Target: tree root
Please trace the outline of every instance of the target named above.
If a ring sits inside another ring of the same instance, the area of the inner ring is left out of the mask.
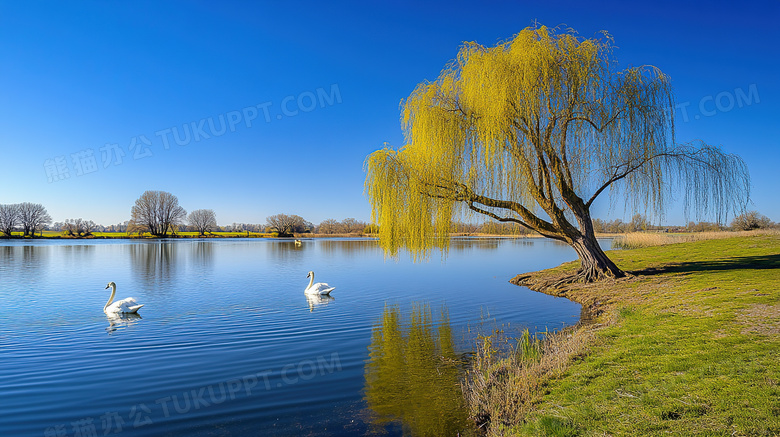
[[[594,269],[588,269],[586,270],[579,270],[575,273],[556,274],[539,272],[531,274],[519,274],[509,281],[515,285],[524,286],[534,291],[557,296],[564,296],[570,285],[590,283],[605,281],[614,281],[620,278],[631,276],[623,271],[618,274],[611,274],[611,272]]]

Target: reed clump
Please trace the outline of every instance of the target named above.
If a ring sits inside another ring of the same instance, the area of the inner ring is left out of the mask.
[[[531,335],[527,329],[516,339],[511,338],[501,329],[496,329],[489,335],[478,337],[476,350],[463,384],[463,389],[470,415],[479,428],[486,429],[489,435],[500,435],[503,428],[523,423],[545,393],[545,387],[548,381],[561,375],[573,361],[584,356],[594,337],[593,330],[582,325],[555,332],[547,332]]]
[[[612,241],[612,248],[619,249],[633,249],[671,244],[684,243],[706,240],[721,239],[762,235],[780,235],[780,231],[769,229],[760,229],[762,230],[741,231],[702,232],[685,234],[661,233],[639,232],[625,234],[617,238]]]

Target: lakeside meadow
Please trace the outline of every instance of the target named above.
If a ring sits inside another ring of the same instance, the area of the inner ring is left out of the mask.
[[[491,435],[545,436],[660,435],[707,435],[772,436],[780,434],[780,272],[780,235],[776,232],[754,232],[748,235],[659,245],[638,249],[611,251],[610,256],[631,275],[618,280],[589,284],[572,284],[544,292],[576,301],[588,309],[589,316],[578,327],[563,331],[537,343],[538,354],[521,353],[526,342],[521,339],[508,352],[491,349],[499,333],[483,342],[465,388],[473,417],[481,418]],[[538,273],[537,281],[555,278],[576,268],[575,263],[569,263]]]

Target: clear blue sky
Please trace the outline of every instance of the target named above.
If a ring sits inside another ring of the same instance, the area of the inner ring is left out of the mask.
[[[363,195],[363,160],[385,142],[402,145],[398,105],[422,80],[433,80],[466,40],[489,45],[508,38],[535,21],[550,26],[566,23],[585,37],[607,29],[619,45],[617,56],[622,65],[653,64],[672,77],[678,101],[687,111],[677,116],[678,141],[702,140],[743,156],[751,170],[754,208],[779,222],[780,104],[779,2],[564,2],[282,2],[223,1],[219,2],[23,2],[2,0],[0,12],[0,203],[34,202],[44,204],[56,222],[79,217],[108,225],[128,220],[132,204],[145,189],[171,191],[186,209],[214,208],[220,225],[235,222],[264,223],[266,216],[281,212],[300,215],[315,223],[327,218],[369,218],[369,206]],[[600,203],[593,215],[604,218],[624,217],[622,205],[609,212],[607,201]],[[683,223],[681,208],[674,207],[666,222]]]

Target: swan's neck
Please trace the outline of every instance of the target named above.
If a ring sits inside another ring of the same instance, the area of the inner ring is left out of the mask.
[[[308,289],[310,289],[312,287],[314,278],[314,275],[313,272],[310,276],[310,282],[307,288]]]
[[[107,303],[106,304],[104,307],[104,310],[111,304],[115,296],[116,289],[116,285],[112,283],[111,288],[112,286],[112,291]]]

